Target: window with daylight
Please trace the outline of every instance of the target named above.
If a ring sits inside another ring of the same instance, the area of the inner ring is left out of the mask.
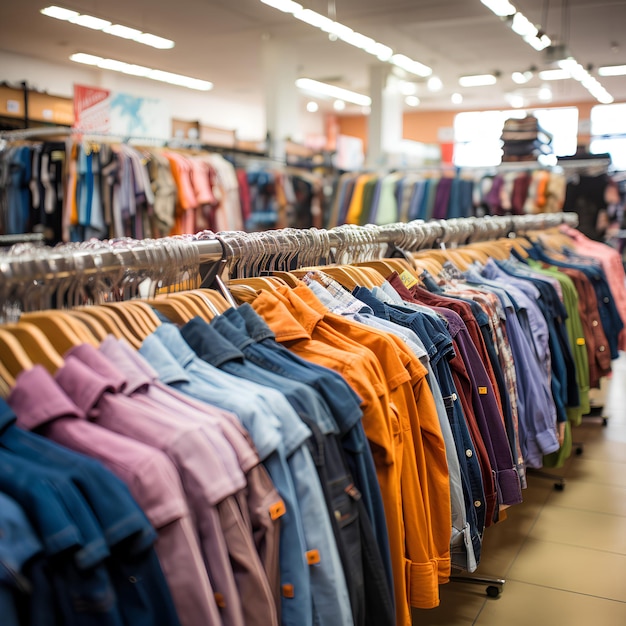
[[[612,165],[615,169],[626,171],[626,104],[612,104],[610,105],[599,105],[592,108],[591,113],[591,135],[590,152],[594,154],[610,153]]]
[[[565,156],[574,154],[577,147],[578,111],[575,106],[549,109],[470,112],[459,113],[455,118],[454,127],[455,142],[454,164],[459,167],[491,167],[500,165],[502,159],[501,136],[505,120],[511,118],[522,118],[528,115],[533,115],[537,118],[542,129],[552,136],[552,151],[557,156]]]

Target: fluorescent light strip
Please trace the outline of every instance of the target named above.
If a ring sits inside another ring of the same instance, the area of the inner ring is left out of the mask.
[[[626,75],[626,65],[616,65],[614,66],[603,66],[598,68],[598,74],[603,77],[607,77],[616,76]]]
[[[517,12],[516,8],[507,0],[481,0],[482,4],[483,4],[499,17],[507,17],[513,15]]]
[[[214,85],[210,82],[178,74],[167,72],[138,65],[126,63],[118,60],[110,59],[84,53],[77,53],[70,56],[70,60],[80,63],[96,67],[129,75],[152,79],[157,81],[201,91],[210,91]]]
[[[496,76],[492,74],[483,74],[479,75],[473,75],[461,76],[459,79],[459,85],[464,87],[468,87],[487,86],[496,84],[497,80]]]
[[[371,98],[365,95],[332,85],[307,78],[299,78],[295,83],[298,88],[310,93],[317,94],[363,106],[369,106],[371,103]]]
[[[391,62],[409,72],[422,77],[430,76],[432,69],[403,55],[394,55],[392,48],[383,44],[323,15],[312,10],[303,8],[301,4],[287,0],[261,0],[261,2],[273,8],[292,15],[296,18],[337,38],[346,43],[362,50],[384,62]],[[393,56],[402,56],[403,66],[393,61]]]
[[[83,14],[54,5],[41,9],[40,14],[94,30],[98,30],[107,34],[130,40],[159,49],[170,49],[174,47],[175,43],[174,41],[119,24],[114,24],[109,21],[86,14]]]
[[[394,54],[390,60],[391,63],[410,73],[414,74],[421,77],[428,77],[433,73],[431,68],[411,59],[404,55],[398,54]]]
[[[598,80],[594,77],[579,63],[572,57],[559,61],[559,66],[563,71],[567,72],[570,77],[578,82],[597,100],[603,104],[610,104],[615,100],[610,93],[604,88]]]
[[[494,14],[503,19],[505,18],[514,32],[522,37],[524,41],[536,50],[540,52],[552,44],[551,40],[545,33],[540,33],[539,29],[507,0],[481,0],[482,4],[491,10]]]
[[[539,72],[539,79],[548,81],[569,79],[570,77],[569,73],[562,69],[555,69],[551,70],[544,70]]]
[[[295,13],[295,12],[303,9],[302,5],[299,4],[290,0],[260,0],[265,4],[286,13]]]

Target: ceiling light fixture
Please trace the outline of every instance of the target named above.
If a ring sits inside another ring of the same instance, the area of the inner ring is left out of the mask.
[[[540,101],[544,101],[546,102],[551,101],[552,97],[552,92],[550,88],[548,87],[543,87],[538,90],[538,94],[537,94]]]
[[[130,75],[147,78],[161,82],[196,90],[205,91],[211,90],[214,86],[211,82],[182,75],[133,64],[126,63],[118,60],[101,57],[84,53],[77,53],[70,56],[70,60],[80,63],[97,67],[108,70]]]
[[[406,56],[401,54],[394,54],[390,60],[392,64],[408,72],[424,78],[429,76],[433,73],[431,68],[423,64],[413,60]]]
[[[492,74],[481,74],[479,75],[473,75],[461,76],[458,81],[460,86],[465,87],[490,86],[496,84],[497,80],[496,76]]]
[[[525,84],[531,80],[533,76],[533,72],[529,70],[524,72],[513,72],[511,76],[512,80],[517,84]]]
[[[427,87],[429,91],[434,92],[440,91],[443,87],[443,83],[441,79],[437,76],[431,76],[427,82]]]
[[[572,57],[559,61],[559,66],[563,71],[567,72],[570,77],[578,82],[597,100],[603,104],[609,104],[615,100],[610,93],[606,90],[596,78],[592,76],[586,68],[585,68]]]
[[[148,33],[120,24],[115,24],[108,20],[103,19],[86,14],[83,14],[54,5],[41,9],[40,13],[46,16],[64,21],[94,30],[98,30],[107,34],[130,40],[159,49],[170,49],[174,47],[175,43],[174,41]]]
[[[300,78],[295,81],[296,87],[304,91],[325,96],[363,106],[367,106],[371,105],[371,97],[339,87],[311,79],[307,78]]]
[[[333,106],[334,110],[338,111],[342,111],[346,109],[346,104],[344,100],[339,99],[334,101]]]
[[[603,66],[598,68],[598,74],[603,77],[607,77],[616,76],[626,75],[626,65],[616,65],[614,66]]]
[[[408,106],[413,107],[418,107],[420,103],[420,99],[416,96],[406,96],[405,98],[405,102]]]
[[[510,94],[507,98],[512,108],[518,109],[523,108],[525,104],[525,100],[523,96],[516,94]]]
[[[500,17],[507,17],[513,15],[517,12],[516,8],[507,0],[481,0],[482,4],[488,8],[496,15]]]
[[[551,45],[551,39],[525,16],[519,11],[507,0],[481,0],[482,4],[489,8],[492,12],[503,20],[507,21],[512,30],[523,38],[525,42],[538,51],[542,51]]]
[[[451,95],[451,102],[456,105],[458,105],[462,104],[463,100],[463,95],[460,93],[456,92]]]
[[[303,8],[301,4],[287,0],[260,0],[265,4],[282,12],[291,14],[297,19],[327,33],[333,42],[338,39],[349,45],[356,47],[376,57],[383,62],[393,62],[393,50],[388,46],[358,32],[313,10]],[[413,69],[404,68],[407,72],[415,73],[419,76],[424,77],[431,75],[432,70],[426,66],[401,55],[401,61],[406,63],[404,59],[411,61]]]
[[[539,72],[539,79],[548,81],[569,79],[570,77],[569,73],[562,69],[555,69],[551,70],[544,70]]]
[[[265,4],[286,13],[294,13],[303,9],[302,5],[299,4],[290,0],[260,0]]]
[[[319,110],[319,106],[317,102],[313,101],[309,101],[306,105],[306,110],[310,113],[314,113],[318,111]]]

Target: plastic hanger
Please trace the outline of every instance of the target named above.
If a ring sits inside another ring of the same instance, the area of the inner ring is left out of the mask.
[[[52,374],[64,365],[64,360],[40,328],[30,323],[25,322],[21,322],[16,324],[3,325],[2,330],[11,334],[17,339],[32,362],[42,365]]]

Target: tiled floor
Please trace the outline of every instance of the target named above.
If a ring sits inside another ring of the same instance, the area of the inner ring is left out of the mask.
[[[530,476],[523,504],[509,509],[507,520],[486,531],[481,565],[475,575],[503,577],[507,580],[499,598],[487,598],[484,587],[457,583],[446,584],[441,591],[441,606],[432,611],[414,610],[413,626],[626,626],[626,353],[614,365],[614,372],[608,389],[604,413],[609,416],[607,427],[603,427],[601,418],[585,418],[582,425],[574,430],[574,440],[584,444],[583,455],[571,457],[563,468],[554,472],[566,477],[564,491],[556,491],[551,480]]]

